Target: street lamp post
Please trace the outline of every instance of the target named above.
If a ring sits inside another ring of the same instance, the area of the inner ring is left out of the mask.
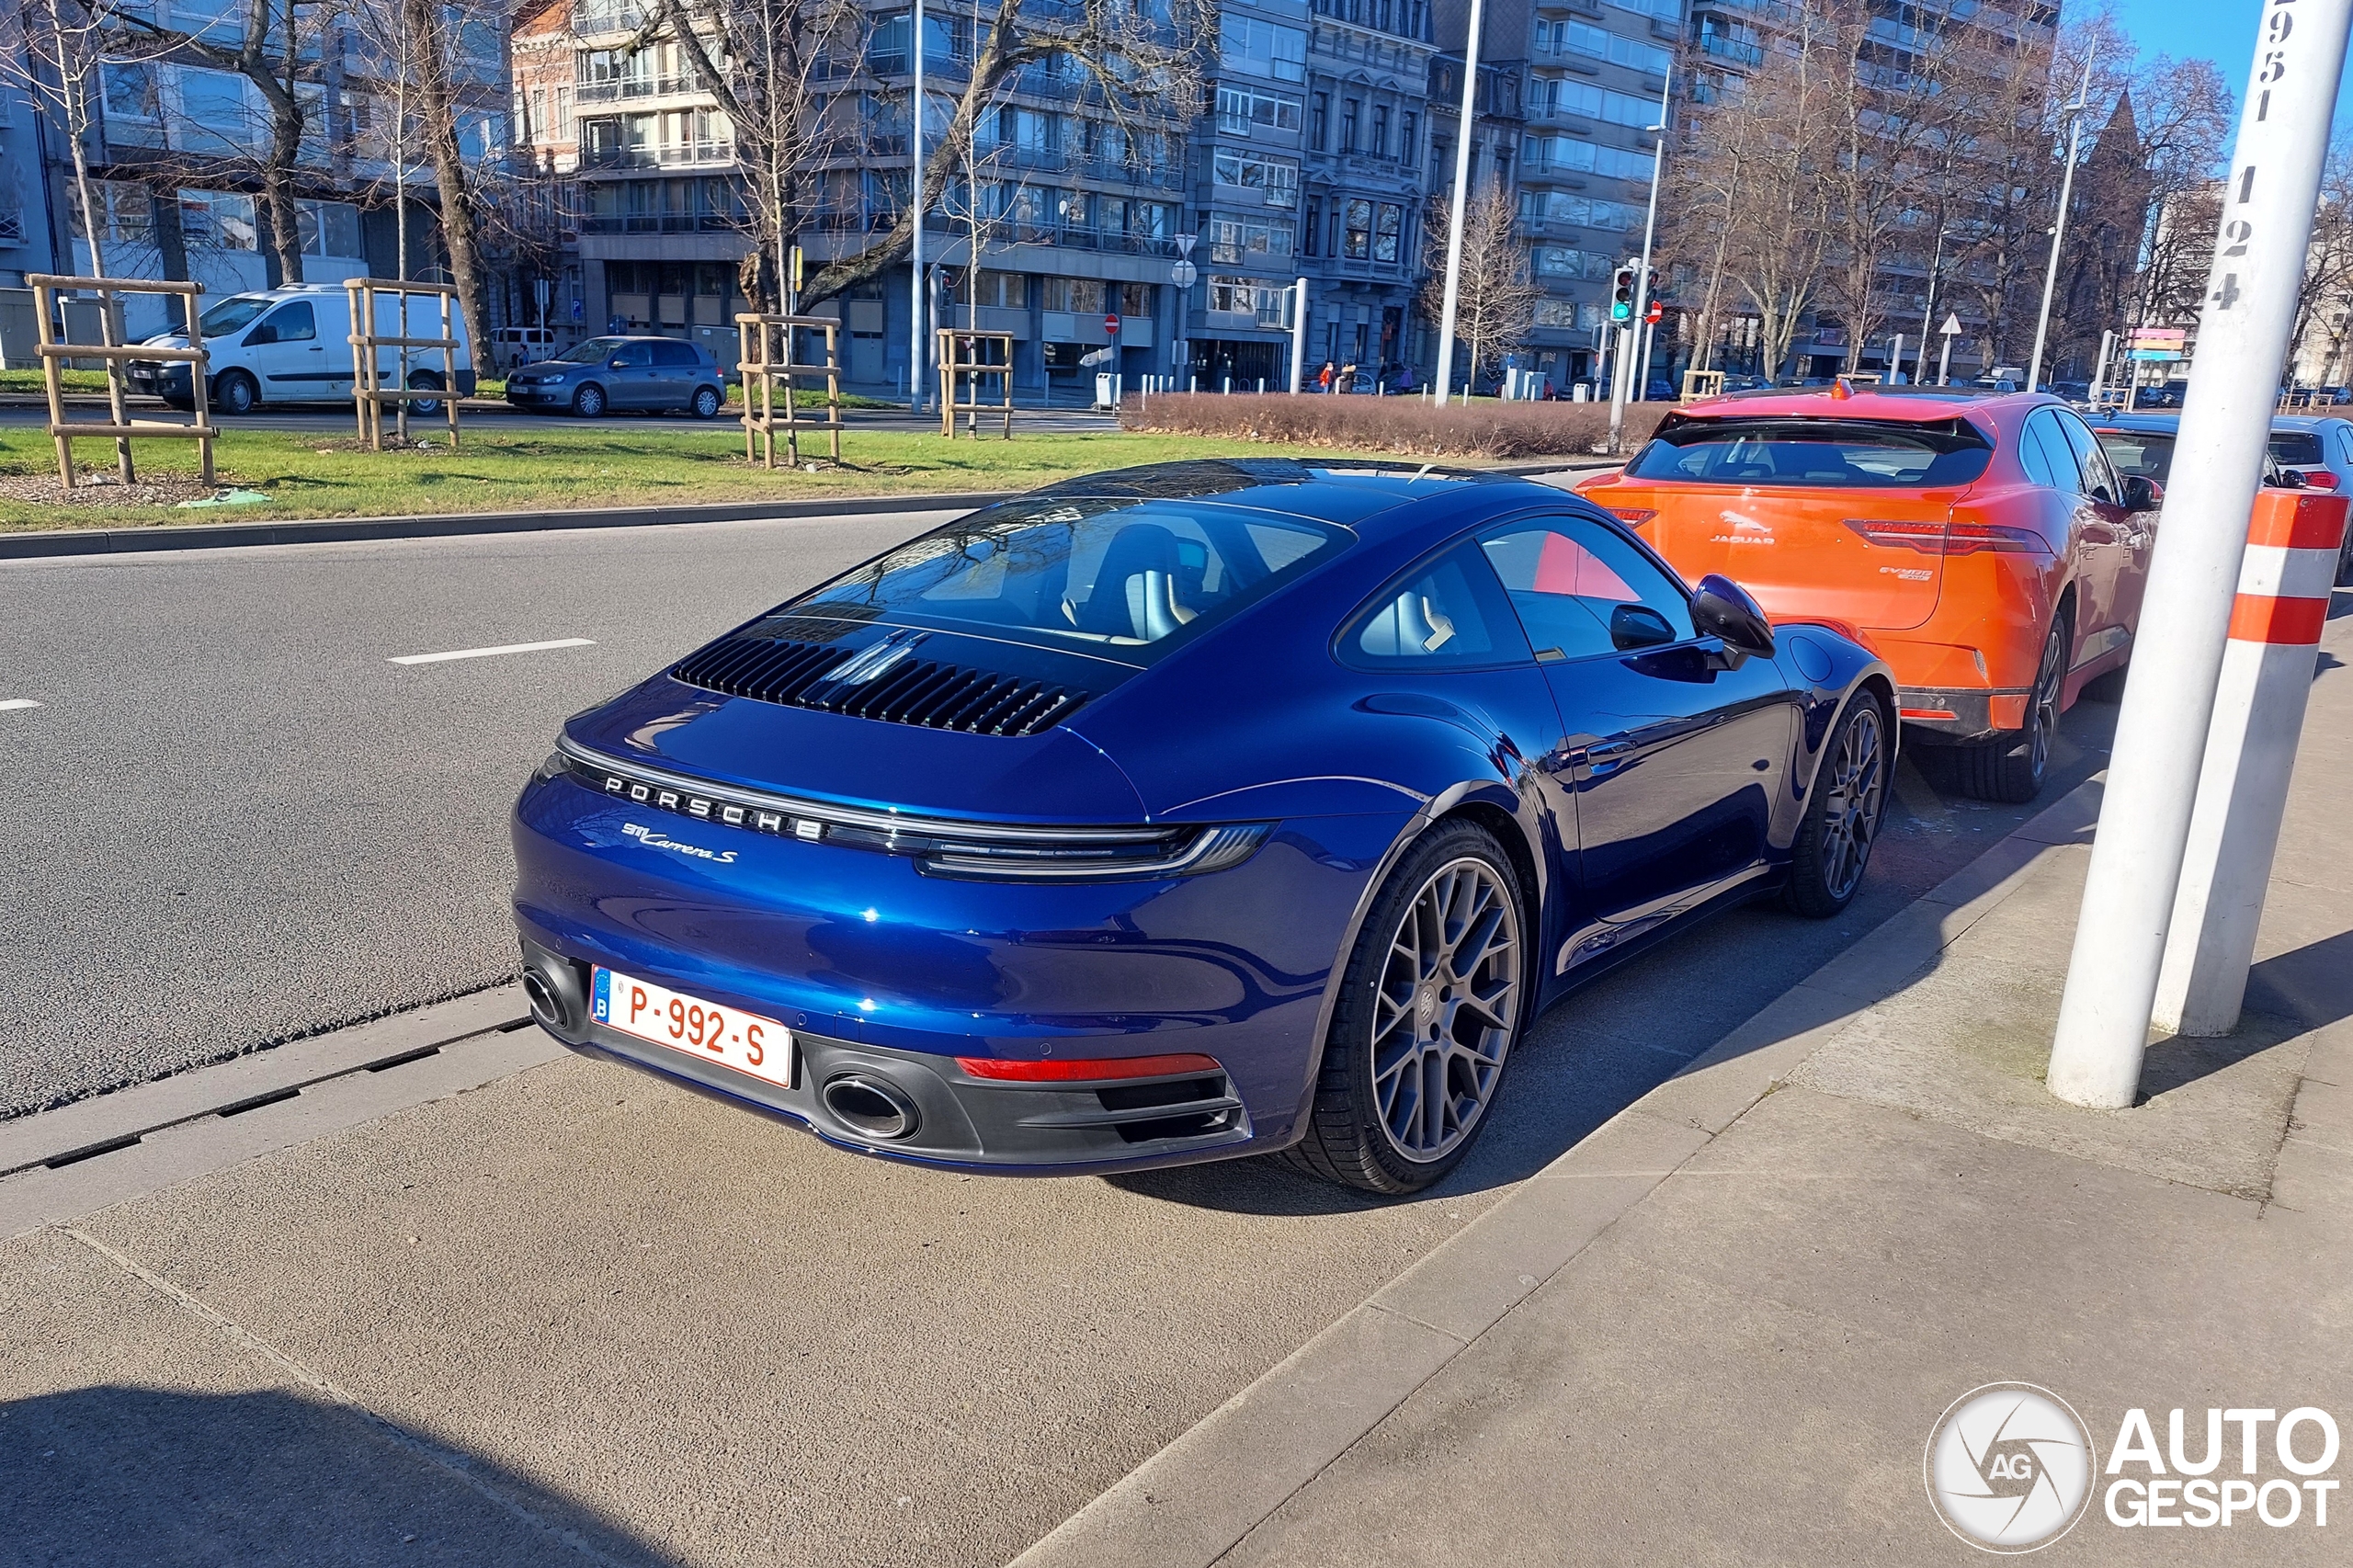
[[[1483,22],[1483,0],[1472,0],[1465,52],[1463,87],[1455,157],[1454,186],[1451,198],[1447,265],[1441,312],[1440,337],[1436,371],[1436,402],[1442,407],[1449,402],[1456,331],[1470,159],[1475,124],[1475,90]]]
[[[1632,313],[1632,343],[1643,342],[1643,332],[1648,303],[1659,186],[1662,180],[1665,142],[1669,119],[1672,81],[1671,65],[1662,86],[1660,123],[1646,128],[1654,137],[1654,167],[1645,222],[1644,243],[1637,270]],[[1647,377],[1647,353],[1636,362],[1622,364],[1614,387],[1620,395],[1613,399],[1608,449],[1613,455],[1620,449],[1627,388],[1632,385],[1634,400],[1640,401],[1641,384]],[[1626,338],[1620,338],[1621,348],[1631,347]],[[1630,352],[1628,360],[1636,359]]]
[[[2065,110],[2070,123],[2067,159],[2059,202],[2052,230],[2052,240],[2027,386],[2029,392],[2039,388],[2049,323],[2078,153],[2082,119],[2087,109],[2090,81],[2097,51],[2097,40],[2087,52],[2082,83],[2076,98]]]
[[[910,413],[922,414],[928,358],[924,267],[924,182],[922,121],[924,111],[924,0],[915,0],[912,15],[913,80],[910,108],[911,187],[910,218],[911,223],[910,363]]]
[[[1171,281],[1176,291],[1175,325],[1171,343],[1171,374],[1173,390],[1183,390],[1189,358],[1188,324],[1188,291],[1198,276],[1197,267],[1188,260],[1199,237],[1194,234],[1180,234],[1173,237],[1180,258],[1171,267]]]
[[[1927,276],[1918,353],[1918,364],[1915,382],[1927,384],[1927,347],[1932,326],[1936,290],[1940,270],[1942,251],[1947,241],[1957,238],[1940,228],[1936,239],[1931,265]]]

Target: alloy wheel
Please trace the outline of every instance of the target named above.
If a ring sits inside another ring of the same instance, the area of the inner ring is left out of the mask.
[[[1425,1164],[1443,1158],[1472,1134],[1493,1096],[1516,1028],[1520,1003],[1522,963],[1516,897],[1491,865],[1464,857],[1434,871],[1410,902],[1391,944],[1379,985],[1370,1044],[1378,1119],[1391,1145],[1406,1160]]]
[[[2034,710],[2031,716],[2030,765],[2033,777],[2040,780],[2047,768],[2052,744],[2060,722],[2060,699],[2063,683],[2065,646],[2064,620],[2055,626],[2047,643],[2033,695]]]
[[[1881,722],[1877,706],[1866,700],[1859,703],[1840,731],[1836,752],[1829,760],[1824,800],[1821,855],[1824,884],[1832,899],[1845,899],[1863,874],[1883,806],[1886,789],[1885,750]]]

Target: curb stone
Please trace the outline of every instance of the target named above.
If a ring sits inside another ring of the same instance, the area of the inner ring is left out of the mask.
[[[1767,1095],[1857,1016],[1936,962],[1939,952],[2019,888],[2040,858],[2087,840],[2102,789],[2097,778],[2078,787],[1752,1017],[1106,1491],[1013,1561],[1009,1568],[1208,1568],[1376,1426],[1475,1340]]]

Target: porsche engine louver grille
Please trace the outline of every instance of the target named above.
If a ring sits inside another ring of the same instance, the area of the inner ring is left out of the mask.
[[[814,642],[745,634],[722,641],[690,656],[671,673],[680,681],[727,695],[887,722],[972,733],[1016,736],[1037,734],[1071,714],[1094,694],[1066,686],[908,656],[863,683],[843,684],[827,677],[858,651],[833,642]]]

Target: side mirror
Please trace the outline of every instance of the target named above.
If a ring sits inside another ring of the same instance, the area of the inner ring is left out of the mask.
[[[1677,640],[1674,629],[1663,615],[1647,606],[1637,603],[1620,603],[1612,608],[1608,626],[1614,647],[1622,653],[1670,643]]]
[[[1711,574],[1700,580],[1691,606],[1693,622],[1701,634],[1715,636],[1732,652],[1746,655],[1771,656],[1775,647],[1774,632],[1761,608],[1742,587],[1720,574]]]
[[[2152,479],[2145,475],[2130,475],[2122,481],[2123,505],[2129,511],[2137,513],[2157,510],[2162,502],[2163,491]]]
[[[622,358],[616,356],[608,361],[608,368],[616,370],[626,369],[627,365]]]

